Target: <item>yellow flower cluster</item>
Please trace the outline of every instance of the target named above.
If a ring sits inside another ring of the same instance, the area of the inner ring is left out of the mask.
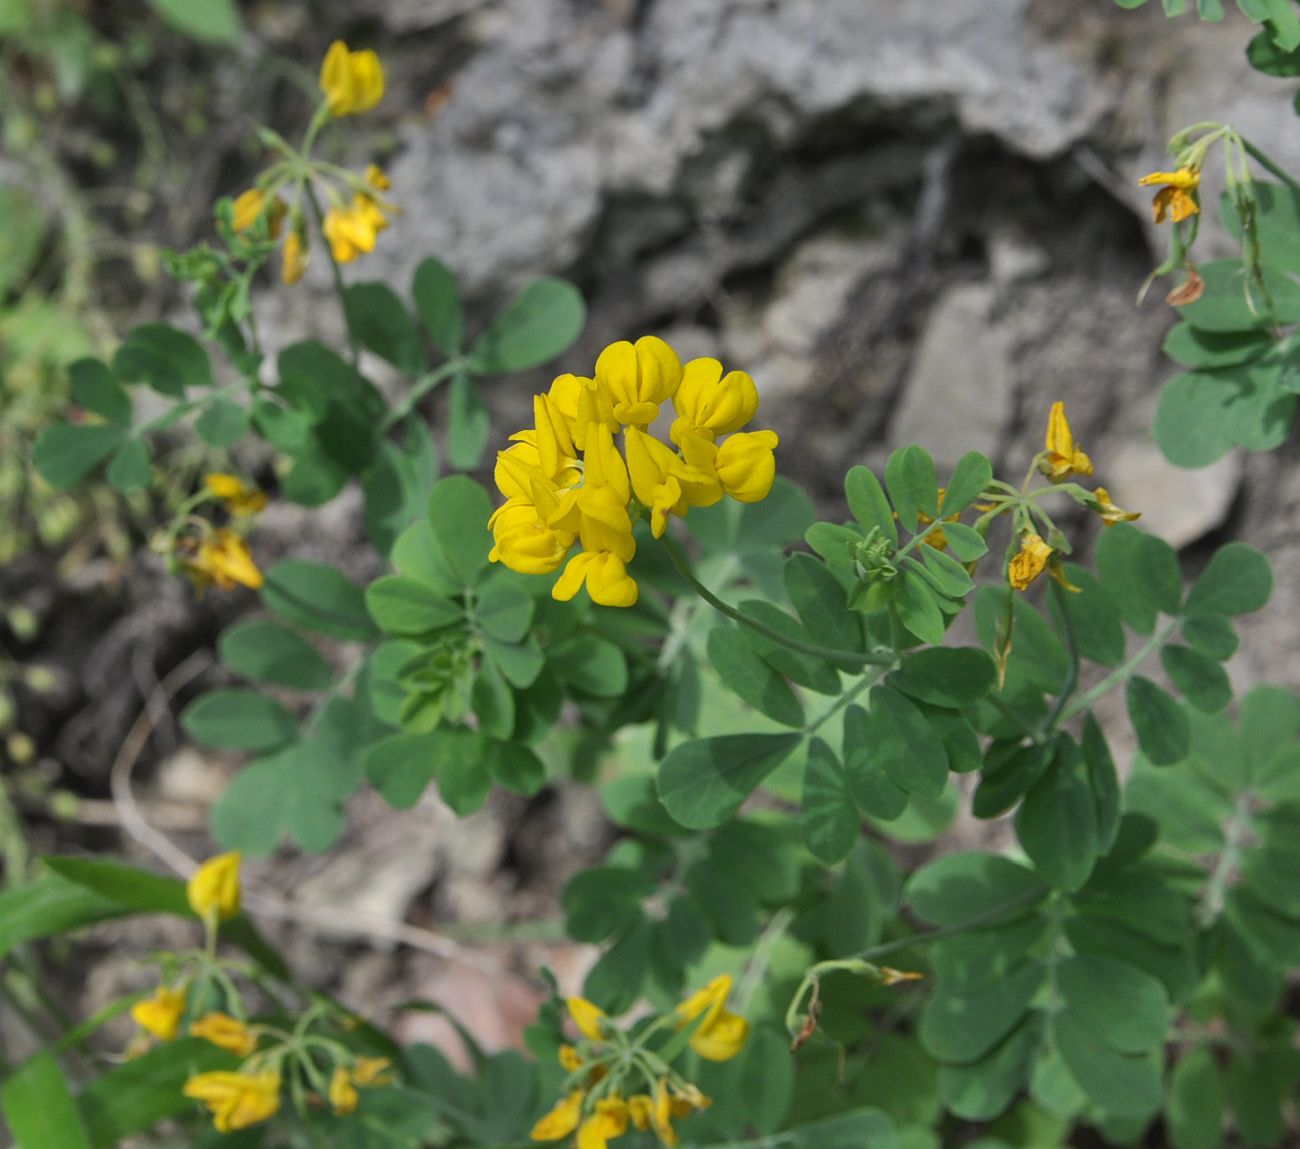
[[[726,495],[745,503],[757,502],[768,495],[774,479],[777,435],[771,431],[741,432],[758,411],[758,392],[749,374],[739,371],[724,372],[720,362],[706,357],[683,363],[662,339],[649,336],[611,344],[599,355],[592,378],[566,374],[555,379],[547,393],[534,396],[534,427],[511,436],[514,445],[498,454],[494,479],[506,500],[487,523],[495,538],[490,558],[524,574],[548,574],[566,566],[551,593],[556,600],[569,601],[584,584],[594,603],[627,607],[637,602],[638,588],[626,569],[634,554],[633,519],[648,513],[653,536],[662,537],[669,515],[685,516],[689,508],[713,505]],[[649,433],[663,403],[671,400],[676,416],[668,435],[676,450]],[[575,540],[582,551],[564,563]],[[620,453],[615,438],[621,433],[624,451]]]
[[[373,251],[378,233],[389,227],[389,218],[396,210],[373,193],[388,190],[391,186],[390,180],[375,164],[367,166],[364,178],[365,190],[358,190],[347,204],[338,203],[327,212],[323,225],[323,233],[330,244],[333,257],[339,263],[353,262],[360,255]]]
[[[639,1057],[624,1041],[621,1032],[596,1005],[580,997],[567,998],[569,1014],[584,1040],[579,1047],[561,1045],[558,1058],[577,1085],[534,1125],[530,1135],[534,1141],[554,1141],[576,1132],[576,1149],[606,1149],[608,1141],[623,1135],[631,1127],[641,1131],[652,1130],[664,1146],[675,1147],[679,1142],[672,1121],[708,1107],[711,1100],[656,1058]],[[745,1019],[725,1008],[733,981],[723,974],[681,1002],[667,1019],[678,1029],[693,1025],[688,1044],[702,1057],[721,1062],[738,1054],[748,1038],[749,1028]],[[649,1077],[640,1069],[642,1089],[623,1096],[627,1065],[655,1065],[657,1076]]]

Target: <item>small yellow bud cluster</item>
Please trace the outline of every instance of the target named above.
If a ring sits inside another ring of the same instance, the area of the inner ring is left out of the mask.
[[[630,1126],[640,1131],[653,1130],[663,1146],[676,1147],[679,1138],[671,1122],[708,1107],[711,1101],[695,1085],[686,1081],[652,1050],[630,1045],[621,1028],[594,1004],[580,997],[567,998],[568,1012],[581,1037],[579,1045],[560,1045],[559,1060],[568,1073],[565,1096],[532,1127],[532,1140],[555,1141],[575,1133],[577,1149],[606,1149],[608,1141],[625,1134]],[[669,1025],[678,1030],[691,1026],[689,1045],[704,1059],[726,1061],[740,1052],[749,1036],[747,1020],[725,1008],[732,984],[730,976],[718,976],[642,1032],[642,1039]]]
[[[690,507],[710,506],[726,495],[748,504],[765,498],[774,482],[776,434],[771,431],[741,432],[758,411],[758,393],[751,376],[738,370],[725,373],[717,359],[699,358],[684,364],[662,339],[648,337],[611,344],[598,356],[593,377],[559,375],[546,393],[534,396],[535,426],[511,436],[514,445],[498,454],[494,479],[506,501],[488,520],[496,542],[489,557],[522,574],[548,574],[566,566],[551,593],[556,600],[570,601],[584,584],[594,603],[626,607],[636,603],[639,589],[626,570],[635,553],[633,518],[647,512],[653,536],[662,537],[669,515],[684,516]],[[664,402],[671,400],[676,416],[668,435],[677,451],[648,432]],[[582,551],[564,563],[575,540]],[[622,454],[615,441],[622,434]]]
[[[186,522],[197,527],[197,533],[177,534],[172,537],[171,547],[174,557],[200,594],[213,584],[222,590],[230,590],[239,584],[257,590],[265,581],[241,532],[230,527],[214,528],[207,520],[189,518]],[[236,476],[223,473],[210,473],[205,477],[204,490],[194,497],[188,505],[210,498],[219,501],[234,519],[247,519],[264,509],[268,500],[265,493],[246,484]]]

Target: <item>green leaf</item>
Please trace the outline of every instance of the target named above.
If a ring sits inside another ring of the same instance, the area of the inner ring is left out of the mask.
[[[871,720],[863,707],[851,706],[845,710],[843,738],[843,768],[850,793],[859,808],[868,815],[887,821],[895,820],[903,814],[908,804],[908,792],[899,786],[886,771],[883,762],[876,756],[871,733]]]
[[[252,680],[304,691],[319,691],[328,686],[333,676],[329,663],[301,636],[267,620],[258,619],[242,623],[224,630],[217,644],[221,661],[232,671]]]
[[[986,695],[996,682],[996,667],[991,658],[982,650],[972,647],[958,648],[931,648],[904,654],[900,669],[888,678],[889,683],[909,696],[937,706],[956,708],[975,702]]]
[[[1082,769],[1079,756],[1070,742],[1058,742],[1057,756],[1044,774],[1027,793],[1016,815],[1015,824],[1018,839],[1040,875],[1057,888],[1073,891],[1080,889],[1090,876],[1100,850],[1097,806]]]
[[[626,659],[622,651],[613,643],[594,634],[577,635],[558,643],[547,652],[550,669],[574,690],[597,697],[620,697],[627,688],[628,674]]]
[[[740,1096],[746,1099],[746,1120],[761,1134],[770,1135],[783,1126],[794,1098],[795,1086],[795,1063],[789,1052],[788,1040],[766,1025],[752,1033],[745,1047],[740,1080]]]
[[[824,864],[831,865],[843,860],[851,850],[858,837],[858,820],[856,807],[850,794],[844,768],[828,745],[818,737],[810,742],[804,775],[800,813],[800,823],[803,839],[811,853]]]
[[[546,768],[535,752],[525,745],[509,741],[492,741],[489,745],[488,765],[492,779],[507,790],[526,796],[535,795],[546,782]],[[651,789],[650,780],[646,777],[643,782]]]
[[[972,562],[986,554],[989,547],[983,537],[972,527],[958,523],[944,523],[943,528],[949,550],[955,558],[963,562]]]
[[[17,1149],[91,1149],[91,1142],[66,1081],[56,1059],[49,1051],[38,1053],[9,1076],[0,1092],[0,1101]]]
[[[491,659],[485,659],[480,662],[471,690],[471,707],[478,720],[478,728],[491,737],[504,740],[510,738],[515,724],[514,694],[501,671]]]
[[[362,346],[389,362],[406,375],[417,376],[427,369],[427,361],[419,333],[412,318],[395,292],[383,282],[364,282],[348,285],[345,289],[344,301],[349,325]]]
[[[1207,466],[1238,445],[1255,452],[1271,450],[1285,441],[1292,423],[1297,397],[1284,389],[1278,369],[1250,365],[1207,373],[1188,373],[1173,377],[1162,390],[1153,428],[1157,444],[1170,461],[1186,469]]]
[[[1232,697],[1232,688],[1227,675],[1220,663],[1189,647],[1170,644],[1161,650],[1161,663],[1173,684],[1193,707],[1205,713],[1215,713],[1227,706]]]
[[[1047,970],[1039,961],[1027,960],[1014,967],[1003,977],[970,993],[946,983],[941,983],[923,1008],[918,1033],[926,1050],[940,1061],[966,1063],[982,1058],[1021,1021],[1034,997],[1046,979]]]
[[[924,865],[911,876],[905,892],[905,899],[919,918],[940,927],[961,925],[978,918],[995,921],[998,910],[1007,906],[1006,919],[1023,915],[1048,894],[1048,887],[1027,867],[1000,855],[971,851],[946,855]]]
[[[636,1004],[649,964],[652,933],[650,923],[641,918],[601,956],[589,971],[583,984],[583,996],[607,1011],[616,1014],[625,1012]]]
[[[490,417],[478,387],[468,375],[462,372],[454,375],[451,381],[448,408],[449,427],[447,445],[447,456],[453,467],[464,470],[476,468],[487,444],[490,427]]]
[[[415,272],[413,283],[413,295],[420,318],[433,343],[448,357],[459,354],[462,339],[463,323],[460,295],[455,275],[447,266],[430,256],[420,263]]]
[[[1093,714],[1090,710],[1084,718],[1081,748],[1088,785],[1096,804],[1099,847],[1099,852],[1103,857],[1110,852],[1120,832],[1123,806],[1118,775],[1102,730]]]
[[[903,1144],[893,1123],[886,1114],[878,1110],[865,1108],[838,1114],[792,1130],[787,1134],[789,1149],[902,1149]]]
[[[851,650],[860,648],[860,629],[855,615],[848,609],[843,588],[825,564],[809,554],[797,553],[786,559],[783,574],[785,589],[805,628],[814,641],[831,649]]]
[[[1031,1013],[985,1058],[968,1065],[943,1065],[939,1075],[940,1094],[944,1105],[952,1114],[969,1121],[987,1121],[1001,1114],[1027,1082],[1032,1062],[1041,1045],[1044,1022],[1042,1013]]]
[[[399,575],[381,577],[367,587],[365,594],[366,607],[376,624],[386,633],[398,636],[420,637],[463,621],[463,609],[455,603],[433,591],[422,582]]]
[[[1135,675],[1129,680],[1126,690],[1126,700],[1129,716],[1142,751],[1155,766],[1175,765],[1185,760],[1190,750],[1190,729],[1186,713],[1168,693],[1145,677]]]
[[[377,550],[383,555],[389,555],[399,535],[424,514],[430,491],[437,476],[438,467],[436,451],[427,427],[421,419],[410,419],[405,422],[405,441],[401,445],[386,440],[380,443],[375,460],[362,478],[367,531]]]
[[[1199,300],[1178,308],[1182,317],[1199,329],[1211,332],[1237,332],[1270,326],[1271,322],[1258,286],[1251,278],[1239,259],[1225,259],[1198,265],[1198,270],[1205,282],[1205,291]],[[1285,275],[1265,266],[1262,270],[1264,286],[1272,300],[1274,309],[1272,319],[1281,324],[1293,323],[1300,319],[1300,288]]]
[[[286,559],[267,570],[261,596],[264,604],[269,610],[298,625],[346,641],[367,641],[377,636],[377,629],[367,613],[363,591],[333,566],[304,560]]]
[[[492,781],[487,755],[483,753],[484,738],[463,728],[437,731],[439,762],[437,775],[439,795],[458,817],[464,817],[480,808],[490,792]]]
[[[643,916],[639,902],[654,892],[657,884],[654,879],[639,870],[611,865],[604,865],[581,871],[569,880],[562,893],[566,933],[576,941],[598,943],[615,934],[632,928]]]
[[[216,397],[198,417],[195,423],[195,431],[208,445],[220,449],[228,448],[240,440],[248,429],[249,413],[247,409],[228,399]]]
[[[239,13],[234,0],[205,0],[197,5],[190,0],[151,0],[152,4],[166,22],[178,31],[206,43],[221,45],[232,45],[237,42],[241,29]]]
[[[785,680],[754,652],[737,627],[718,625],[710,631],[707,644],[708,657],[723,683],[742,700],[776,722],[798,728],[804,726],[804,708]]]
[[[125,440],[110,461],[106,473],[109,483],[119,491],[126,493],[147,488],[152,480],[152,467],[147,447],[141,439],[133,437]]]
[[[206,350],[194,337],[165,323],[148,323],[132,328],[114,355],[112,365],[113,372],[119,381],[129,384],[146,383],[162,394],[175,398],[182,398],[187,387],[211,387],[214,382],[211,366]]]
[[[1152,633],[1158,611],[1173,616],[1179,612],[1181,600],[1181,581],[1176,554],[1165,542],[1122,522],[1103,532],[1097,542],[1095,561],[1101,580],[1129,626],[1143,634]]]
[[[955,466],[944,493],[940,510],[945,516],[961,512],[987,488],[993,477],[991,464],[987,457],[978,452],[972,451],[962,457]]]
[[[964,598],[973,588],[973,580],[962,564],[943,551],[932,547],[927,543],[920,547],[918,552],[923,558],[923,572],[926,579],[942,593],[954,599]],[[914,561],[909,558],[906,562],[910,564]]]
[[[434,485],[429,498],[429,522],[443,558],[452,574],[466,587],[474,585],[487,565],[491,538],[487,529],[487,522],[492,512],[491,500],[482,486],[465,476],[455,475],[441,480]]]
[[[892,508],[878,479],[868,468],[857,464],[846,473],[845,489],[850,511],[865,531],[869,532],[877,527],[892,546],[898,546],[899,538]]]
[[[901,571],[891,585],[894,591],[894,603],[903,626],[920,641],[933,644],[942,643],[945,632],[945,622],[935,594],[921,573],[921,569],[914,564]]]
[[[1163,985],[1153,976],[1126,962],[1095,954],[1080,954],[1057,965],[1057,987],[1068,1009],[1075,1014],[1081,1025],[1092,1031],[1118,1052],[1136,1054],[1162,1046],[1171,1022],[1169,1003]]]
[[[1013,807],[1038,781],[1046,771],[1056,752],[1054,743],[1023,745],[1016,741],[992,744],[986,754],[979,784],[972,801],[972,812],[980,819],[997,817]]]
[[[1055,1015],[1052,1022],[1053,1039],[1062,1061],[1086,1096],[1102,1113],[1117,1117],[1150,1115],[1159,1109],[1162,1099],[1160,1072],[1154,1055],[1133,1056],[1116,1052],[1099,1040],[1068,1010]]]
[[[0,297],[7,298],[21,290],[39,261],[48,237],[46,210],[35,193],[24,188],[8,185],[0,188]],[[35,13],[29,0],[8,0],[0,5],[0,37],[28,31],[35,19]]]
[[[913,445],[895,450],[886,463],[886,481],[892,503],[902,526],[910,532],[916,532],[919,512],[934,518],[938,517],[938,486],[933,460],[921,447]]]
[[[518,643],[527,636],[533,618],[534,602],[533,598],[518,587],[506,582],[498,581],[489,585],[479,598],[475,606],[475,617],[478,625],[485,634],[503,643]]]
[[[1121,611],[1111,590],[1088,571],[1072,563],[1065,563],[1064,568],[1065,578],[1079,592],[1049,595],[1049,609],[1058,631],[1064,633],[1063,611],[1068,618],[1076,649],[1082,657],[1105,666],[1119,666],[1125,659],[1125,640]]]
[[[1171,1076],[1166,1104],[1166,1129],[1173,1149],[1217,1149],[1222,1144],[1225,1101],[1224,1082],[1210,1048],[1202,1047],[1188,1051],[1178,1062]]]
[[[1270,333],[1259,331],[1240,331],[1218,332],[1203,331],[1185,322],[1174,327],[1166,338],[1163,349],[1168,356],[1185,367],[1208,370],[1244,364],[1260,357],[1275,345]]]
[[[282,745],[294,737],[297,729],[297,722],[293,714],[272,699],[251,690],[239,689],[220,689],[206,693],[188,705],[180,716],[181,725],[192,738],[205,745],[224,749],[247,750],[270,750]]]
[[[38,436],[33,453],[33,462],[40,476],[53,487],[59,490],[67,490],[79,483],[92,469],[117,449],[129,434],[126,427],[110,424],[56,424],[44,428]]]
[[[1281,78],[1292,78],[1300,76],[1300,50],[1283,50],[1275,42],[1267,30],[1259,33],[1250,43],[1247,50],[1247,58],[1255,69],[1265,74]],[[1271,184],[1256,182],[1256,188],[1276,186]]]
[[[669,813],[680,825],[692,829],[706,829],[721,825],[736,813],[744,801],[763,780],[787,758],[801,739],[800,734],[741,734],[722,736],[685,742],[671,750],[660,765],[657,782],[659,796]]]
[[[553,360],[576,340],[585,321],[586,310],[581,295],[574,286],[560,279],[542,278],[527,285],[517,298],[499,315],[479,337],[470,352],[468,366],[476,374],[497,374],[523,371]]]
[[[923,796],[935,797],[943,791],[948,778],[948,760],[943,744],[920,710],[904,695],[886,685],[879,685],[870,689],[867,738],[871,756],[896,784],[908,792]]]
[[[104,418],[111,424],[123,427],[130,426],[133,412],[133,404],[130,397],[113,376],[107,365],[97,358],[83,358],[71,363],[67,369],[74,401],[87,410]]]
[[[118,903],[54,874],[41,875],[25,886],[0,892],[0,957],[4,957],[19,945],[68,932],[79,927],[122,915],[128,911]]]
[[[1239,641],[1232,624],[1223,616],[1212,614],[1186,616],[1181,623],[1181,634],[1193,648],[1210,657],[1223,661],[1231,657],[1238,647]]]
[[[437,772],[439,741],[435,733],[404,734],[393,735],[373,746],[364,758],[367,777],[388,803],[398,809],[407,809],[414,805]]]
[[[1234,616],[1254,612],[1266,604],[1272,592],[1273,578],[1268,559],[1261,551],[1245,543],[1230,542],[1217,550],[1188,594],[1186,608],[1188,614],[1204,613]]]
[[[750,647],[766,664],[798,685],[822,694],[838,696],[840,692],[840,677],[829,663],[814,656],[801,654],[760,634],[749,626],[741,626],[739,632]],[[797,641],[810,642],[811,638],[795,619],[774,604],[760,600],[747,600],[739,605],[742,613],[780,634]]]

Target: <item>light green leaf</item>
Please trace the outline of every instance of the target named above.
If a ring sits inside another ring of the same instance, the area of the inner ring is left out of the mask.
[[[298,726],[295,717],[279,703],[254,691],[242,689],[220,689],[205,693],[182,710],[180,724],[190,736],[204,745],[226,749],[247,750],[269,750],[282,745],[294,737]]]
[[[241,28],[239,13],[234,0],[201,0],[200,4],[192,0],[150,0],[163,18],[177,30],[202,42],[219,45],[232,45],[237,41]]]
[[[400,575],[381,577],[367,587],[365,594],[366,607],[376,624],[386,633],[403,637],[419,637],[462,622],[464,615],[461,607],[427,587],[424,583]]]
[[[991,463],[982,453],[972,451],[962,457],[955,466],[944,493],[940,510],[944,516],[961,512],[986,489],[993,476]]]
[[[347,641],[366,641],[376,636],[377,631],[366,610],[364,592],[334,567],[306,560],[286,559],[267,570],[261,596],[267,609],[303,627]]]
[[[434,344],[448,357],[457,355],[461,347],[463,324],[460,296],[455,275],[447,266],[430,256],[420,263],[415,272],[413,283],[413,295],[420,318]]]
[[[1057,985],[1068,1009],[1075,1014],[1081,1026],[1094,1032],[1112,1048],[1122,1053],[1136,1054],[1162,1046],[1172,1020],[1164,986],[1154,977],[1129,963],[1096,954],[1081,954],[1060,963],[1057,968]]]
[[[128,428],[111,424],[97,425],[56,424],[45,428],[38,435],[33,454],[33,461],[40,476],[57,490],[67,490],[79,483],[92,469],[116,450],[128,435]]]
[[[1267,557],[1256,548],[1242,542],[1231,542],[1218,549],[1188,594],[1186,608],[1188,614],[1204,613],[1234,616],[1253,612],[1263,607],[1271,595],[1273,584],[1272,572]]]
[[[107,365],[97,358],[82,358],[69,365],[68,374],[74,399],[80,406],[106,419],[110,424],[125,427],[130,425],[133,411],[133,404],[130,397],[113,376]]]
[[[1166,1129],[1174,1149],[1218,1149],[1222,1143],[1225,1100],[1224,1082],[1213,1053],[1209,1048],[1202,1047],[1186,1052],[1178,1062],[1171,1076],[1166,1104]]]
[[[898,546],[899,538],[892,508],[878,479],[868,468],[859,465],[851,468],[846,474],[845,489],[851,513],[866,532],[876,527],[892,545]]]
[[[152,468],[148,450],[144,442],[138,438],[132,437],[125,440],[110,461],[106,473],[109,483],[119,491],[126,493],[147,488],[152,480]]]
[[[228,399],[217,397],[208,405],[195,421],[195,429],[200,438],[212,447],[220,449],[228,448],[241,439],[247,430],[249,422],[249,413],[247,409]]]
[[[4,1114],[18,1149],[91,1149],[91,1142],[66,1081],[55,1057],[47,1050],[38,1053],[9,1076],[0,1092]]]
[[[219,639],[218,648],[221,661],[234,672],[255,681],[307,691],[323,690],[333,678],[330,665],[305,638],[270,621],[261,619],[248,621],[226,629]]]
[[[470,352],[468,366],[476,374],[497,374],[523,371],[554,359],[577,339],[585,320],[586,310],[581,295],[573,285],[556,278],[542,278],[529,284],[478,338]]]

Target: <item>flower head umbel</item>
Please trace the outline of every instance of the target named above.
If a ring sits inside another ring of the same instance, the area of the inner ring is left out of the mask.
[[[321,65],[319,83],[331,116],[340,117],[367,112],[374,108],[384,96],[385,77],[378,55],[372,50],[351,51],[343,41],[333,41]]]
[[[222,921],[233,917],[239,912],[241,900],[239,872],[241,856],[237,850],[214,857],[203,864],[188,881],[186,889],[189,905],[198,916],[206,921]]]
[[[130,1010],[131,1017],[141,1029],[161,1041],[171,1041],[177,1036],[180,1020],[186,1009],[187,996],[184,990],[162,986],[157,989],[152,997],[135,1003]]]
[[[1197,191],[1200,180],[1199,170],[1191,167],[1180,167],[1172,172],[1152,172],[1138,180],[1141,186],[1155,186],[1159,189],[1154,196],[1152,205],[1154,223],[1160,224],[1170,219],[1176,224],[1200,212]]]
[[[719,361],[701,358],[683,365],[671,347],[655,336],[612,344],[600,354],[592,376],[557,376],[547,393],[534,397],[534,426],[511,436],[513,445],[498,454],[495,479],[505,501],[488,520],[495,541],[489,557],[522,574],[548,574],[564,568],[552,589],[553,598],[566,602],[584,588],[598,605],[632,606],[639,590],[627,567],[636,554],[635,521],[647,518],[654,538],[664,535],[670,516],[684,516],[691,507],[706,507],[728,496],[744,503],[764,499],[774,483],[776,434],[770,431],[744,432],[739,429],[755,415],[759,400],[753,381],[743,372],[724,373]],[[670,399],[677,413],[667,444],[648,429]],[[574,542],[580,543],[580,553],[568,557]]]
[[[243,1129],[269,1118],[279,1110],[281,1078],[279,1072],[270,1069],[256,1072],[236,1072],[224,1071],[200,1073],[187,1079],[183,1089],[184,1096],[203,1102],[212,1113],[216,1130],[225,1133]]]
[[[1076,474],[1086,476],[1092,474],[1093,468],[1089,456],[1077,447],[1066,416],[1063,402],[1057,401],[1051,407],[1045,441],[1045,449],[1038,469],[1053,483],[1059,483]]]

